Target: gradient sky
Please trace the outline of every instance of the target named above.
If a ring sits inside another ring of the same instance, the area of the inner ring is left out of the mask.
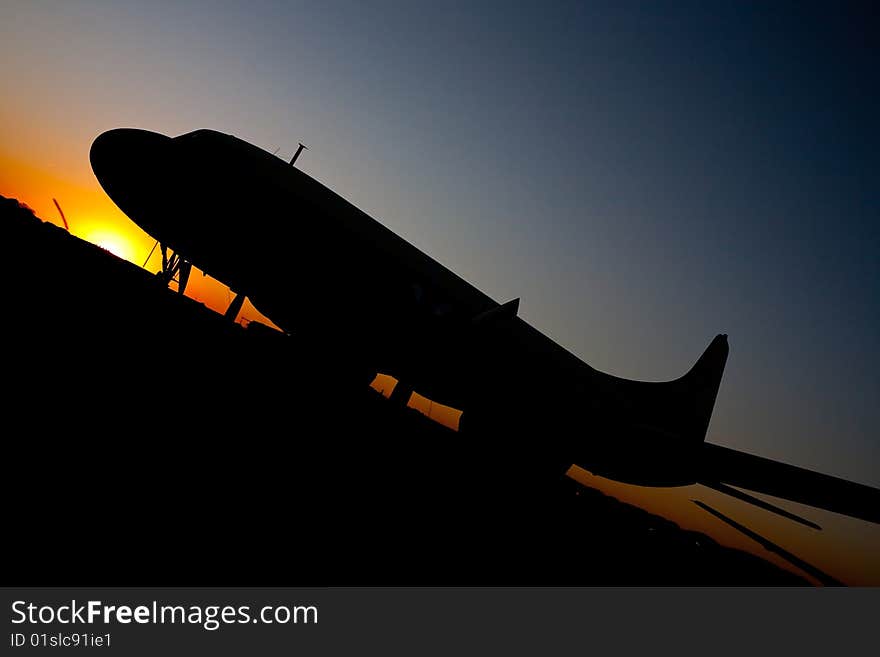
[[[300,140],[310,146],[297,165],[501,302],[520,296],[522,316],[598,369],[626,377],[659,380],[677,377],[689,368],[717,332],[730,334],[731,352],[708,440],[880,487],[880,362],[880,216],[876,20],[842,4],[677,2],[663,9],[656,3],[473,3],[123,2],[48,2],[7,0],[0,5],[0,194],[20,197],[46,219],[56,216],[50,198],[58,195],[72,223],[79,218],[111,232],[133,230],[105,199],[87,161],[90,143],[102,130],[132,125],[174,135],[203,127],[219,129],[289,157]],[[143,261],[151,242],[133,238],[132,260]]]

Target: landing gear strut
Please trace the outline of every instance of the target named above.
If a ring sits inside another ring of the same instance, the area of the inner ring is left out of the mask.
[[[159,245],[162,256],[162,269],[155,275],[167,285],[174,281],[177,283],[177,290],[180,295],[184,294],[190,275],[192,268],[192,264],[188,261],[182,258],[178,253],[171,252],[169,256],[169,251],[166,246],[157,240],[151,249],[143,265],[145,269],[155,250]]]
[[[160,271],[156,275],[165,285],[169,285],[172,281],[177,283],[177,292],[183,296],[192,270],[192,263],[186,260],[178,253],[171,251],[157,240],[154,244],[144,263],[144,269],[158,246],[162,256],[162,265]],[[234,322],[242,308],[247,295],[237,292],[224,314],[225,318]]]
[[[179,294],[184,294],[188,282],[192,267],[191,263],[183,258],[177,253],[171,251],[170,256],[166,246],[163,243],[160,247],[162,256],[162,268],[158,275],[167,285],[172,281],[176,281],[178,286],[177,290]]]

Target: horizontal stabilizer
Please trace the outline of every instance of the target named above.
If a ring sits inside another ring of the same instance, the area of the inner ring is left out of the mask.
[[[700,481],[713,485],[718,482],[827,510],[880,524],[880,490],[864,485],[716,445],[705,443],[701,452]]]
[[[705,481],[700,481],[703,485],[735,498],[775,514],[816,530],[822,530],[821,526],[816,523],[784,509],[748,494],[735,488],[722,483]]]
[[[761,535],[702,501],[692,499],[693,503],[705,511],[744,535],[755,541],[767,550],[776,554],[810,575],[826,586],[839,586],[843,584],[833,577]]]

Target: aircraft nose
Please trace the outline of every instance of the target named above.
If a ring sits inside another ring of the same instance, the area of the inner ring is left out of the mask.
[[[170,137],[154,132],[131,128],[119,128],[102,133],[94,141],[90,150],[90,162],[97,179],[110,197],[130,218],[143,227],[153,214],[153,207],[171,179],[174,162]]]
[[[171,138],[155,132],[130,128],[120,128],[104,132],[95,139],[90,150],[90,159],[93,170],[99,180],[106,188],[108,184],[112,187],[129,180],[136,180],[142,183],[148,182],[162,172],[170,164],[165,161],[169,153]]]

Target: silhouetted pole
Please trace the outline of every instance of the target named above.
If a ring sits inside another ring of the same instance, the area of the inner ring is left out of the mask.
[[[69,228],[68,223],[59,203],[54,197],[53,201],[60,215],[64,225],[65,230],[69,232]]]

